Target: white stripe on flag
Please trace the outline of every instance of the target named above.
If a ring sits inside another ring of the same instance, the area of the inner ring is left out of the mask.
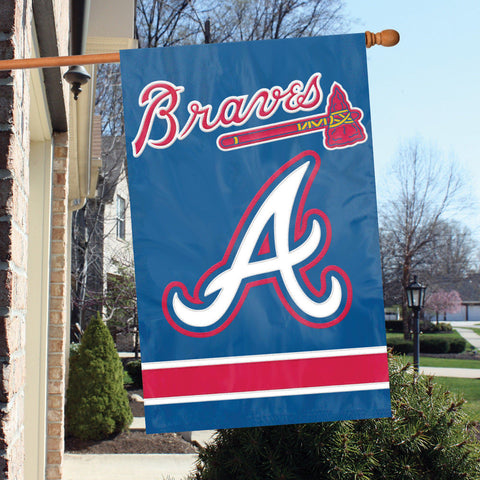
[[[200,395],[145,399],[143,404],[147,406],[187,403],[195,403],[213,401],[236,400],[243,399],[262,398],[305,395],[335,393],[389,389],[389,382],[376,382],[378,383],[361,384],[328,386],[301,388],[296,388],[281,390],[253,391],[254,392],[238,392]]]
[[[293,352],[269,354],[223,357],[203,358],[197,359],[179,360],[156,362],[146,362],[142,364],[142,370],[150,370],[199,366],[221,365],[276,361],[283,360],[291,360],[317,358],[321,358],[351,356],[387,353],[387,346],[378,346],[376,347],[366,347],[346,349],[321,350],[317,351]]]

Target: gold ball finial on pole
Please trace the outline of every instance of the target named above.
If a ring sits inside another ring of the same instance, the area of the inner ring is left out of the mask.
[[[382,31],[378,33],[373,33],[369,31],[365,32],[366,47],[369,48],[375,45],[380,45],[388,47],[394,46],[398,44],[400,40],[400,35],[398,31],[392,29],[388,29]]]

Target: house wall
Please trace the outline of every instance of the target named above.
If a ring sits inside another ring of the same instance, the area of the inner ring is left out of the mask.
[[[27,287],[27,252],[28,246],[27,215],[29,188],[29,146],[28,115],[29,107],[28,72],[18,71],[13,73],[0,71],[0,380],[0,477],[7,479],[24,479],[24,417]],[[30,3],[24,0],[1,0],[0,5],[0,58],[28,57],[30,53],[29,25],[32,17],[32,8]]]
[[[62,475],[63,445],[63,409],[65,392],[67,301],[69,218],[67,209],[68,133],[52,133],[41,73],[23,70],[0,72],[0,479],[60,479]],[[0,5],[0,58],[27,58],[36,55],[32,0],[1,0]],[[51,36],[56,37],[59,54],[68,54],[69,0],[36,1],[44,7],[42,13],[51,13],[57,30]],[[68,85],[63,87],[65,108],[68,113]],[[45,4],[51,8],[51,12],[45,11]]]
[[[46,408],[39,412],[38,444],[32,448],[38,458],[38,469],[29,454],[30,450],[26,450],[25,469],[29,476],[25,478],[55,480],[61,480],[64,449],[64,414],[67,358],[66,351],[68,344],[68,309],[70,241],[70,216],[68,209],[69,134],[65,132],[53,132],[50,139],[50,160],[51,170],[44,175],[50,175],[50,207],[48,211],[49,221],[43,222],[43,229],[48,232],[48,240],[46,257],[47,271],[45,301],[48,305],[47,314],[39,320],[41,333],[47,336],[40,338],[41,350],[38,360],[41,364],[40,377],[40,388],[36,395],[27,399],[27,408],[35,408],[29,402],[45,402]],[[69,0],[37,1],[37,8],[51,8],[49,14],[53,16],[56,31],[51,33],[56,39],[56,48],[59,55],[69,55],[69,20],[70,4]],[[71,96],[67,82],[62,82],[62,98],[68,122],[68,118]],[[37,243],[39,238],[38,229],[30,230],[30,242]],[[27,357],[36,348],[27,335]],[[35,428],[30,422],[25,422],[25,428],[27,432]],[[34,373],[27,369],[27,385]],[[40,286],[36,282],[32,287],[36,289]],[[63,67],[61,75],[67,70]]]
[[[69,208],[69,174],[73,163],[90,162],[89,151],[83,147],[89,143],[91,133],[88,128],[91,112],[85,105],[91,100],[85,93],[82,100],[75,104],[82,107],[74,121],[70,86],[60,78],[67,68],[56,69],[0,71],[0,479],[61,480],[64,449],[64,412],[68,349],[71,215]],[[70,0],[0,0],[0,59],[25,58],[40,56],[69,55]]]
[[[88,33],[89,37],[112,37],[117,39],[122,37],[127,38],[133,38],[133,31],[135,11],[135,4],[130,0],[91,0],[90,12],[89,31]],[[109,21],[107,25],[104,19],[112,19],[112,12],[118,12],[122,12],[122,16],[116,15],[114,21]]]
[[[49,270],[50,246],[52,174],[52,140],[50,136],[43,141],[39,139],[31,142],[29,167],[30,171],[29,220],[28,224],[30,232],[37,231],[37,242],[30,241],[28,247],[28,287],[26,328],[26,374],[25,397],[25,478],[32,479],[38,478],[38,472],[45,472],[46,430],[46,420],[47,402],[46,398],[47,372],[47,347],[49,304],[49,288],[50,274]]]
[[[116,269],[113,264],[114,259],[122,259],[127,263],[133,265],[132,228],[131,227],[130,202],[127,180],[125,171],[123,171],[116,186],[112,201],[105,205],[104,236],[105,236],[104,247],[104,257],[105,277],[107,273],[116,273]],[[121,196],[126,201],[125,224],[125,239],[118,238],[116,234],[117,216],[117,196]]]
[[[462,304],[460,311],[456,313],[446,313],[446,321],[449,322],[463,321],[480,322],[480,305],[468,305],[468,320],[467,317],[466,305]],[[439,315],[439,321],[444,322],[444,315],[442,311]],[[435,321],[436,317],[435,314],[430,314],[430,320]]]
[[[47,453],[46,480],[60,480],[62,476],[62,469],[64,449],[64,413],[66,382],[68,335],[68,301],[70,262],[70,218],[68,210],[68,133],[59,133],[54,135],[53,178],[51,237],[50,274],[50,298],[48,344],[47,376],[48,380],[47,387],[48,408],[47,413]]]

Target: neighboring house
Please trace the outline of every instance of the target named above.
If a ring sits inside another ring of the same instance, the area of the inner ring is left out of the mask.
[[[446,321],[450,322],[453,321],[480,321],[480,273],[472,273],[466,277],[455,282],[450,282],[448,285],[442,286],[445,290],[457,290],[462,300],[461,311],[455,314],[449,313],[446,314]],[[443,321],[443,313],[440,312],[440,317]]]
[[[100,311],[107,321],[119,351],[132,351],[134,347],[134,320],[121,303],[112,307],[112,302],[115,298],[115,289],[121,286],[121,275],[126,271],[133,272],[133,254],[129,196],[127,181],[125,141],[124,137],[103,136],[102,141],[102,163],[98,179],[96,198],[88,199],[84,207],[74,213],[72,233],[72,326],[71,337],[72,341],[78,341],[89,320]],[[121,301],[121,292],[117,292]]]
[[[105,206],[103,255],[103,265],[104,295],[108,298],[123,297],[122,292],[117,290],[124,288],[122,277],[127,272],[133,274],[134,269],[130,201],[127,179],[125,140],[123,137],[114,139],[107,137],[103,142],[105,150],[104,167],[108,173],[115,172],[111,177],[108,193],[104,198]],[[135,343],[135,331],[138,327],[136,319],[136,301],[132,300],[128,306],[134,305],[134,312],[121,308],[114,310],[107,305],[104,310],[107,317],[110,321],[111,329],[118,350],[131,352],[139,345]],[[128,292],[134,290],[134,285],[132,289],[128,288]],[[116,146],[112,149],[112,145]]]
[[[104,279],[109,274],[114,274],[118,272],[116,265],[117,260],[126,265],[133,265],[132,231],[131,227],[130,200],[127,179],[126,158],[125,137],[103,137],[103,174],[100,180],[98,189],[105,203],[104,222],[104,241],[103,245],[104,265]]]
[[[64,447],[64,408],[69,339],[70,233],[72,212],[81,207],[87,198],[95,193],[95,167],[91,154],[91,136],[94,92],[93,79],[85,86],[77,101],[73,100],[69,85],[61,78],[68,68],[56,68],[0,72],[0,403],[1,479],[61,479]],[[0,0],[0,59],[57,56],[81,53],[109,52],[133,47],[134,0]],[[86,66],[90,74],[94,78],[94,67]]]

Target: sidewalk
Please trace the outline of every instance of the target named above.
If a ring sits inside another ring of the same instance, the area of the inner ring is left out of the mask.
[[[431,367],[422,367],[421,364],[422,359],[420,357],[420,374],[437,376],[444,377],[467,378],[476,379],[480,378],[480,369],[460,368]]]
[[[87,454],[65,453],[63,468],[63,480],[70,480],[126,480],[144,479],[153,480],[186,480],[189,474],[194,471],[197,454],[121,454],[117,453],[99,455]],[[202,430],[197,432],[191,432],[191,440],[203,445],[209,442],[215,432],[214,430]],[[145,429],[145,417],[135,417],[130,428],[135,429]]]
[[[469,326],[470,328],[463,326],[464,322],[463,323],[462,321],[462,326],[458,326],[454,324],[452,324],[453,328],[466,340],[473,346],[477,349],[479,349],[480,351],[480,336],[470,329],[474,327],[473,325]],[[479,328],[478,326],[475,328]]]
[[[63,480],[134,480],[138,479],[159,480],[186,480],[188,476],[194,470],[197,454],[70,454],[66,453],[64,459],[64,467]],[[214,431],[207,430],[191,432],[191,441],[195,441],[203,446],[211,440]],[[145,429],[145,419],[142,417],[135,417],[131,429]]]
[[[189,473],[193,471],[197,455],[193,454],[104,454],[100,455],[88,454],[65,454],[63,476],[63,480],[133,480],[137,479],[160,480],[185,480]]]

